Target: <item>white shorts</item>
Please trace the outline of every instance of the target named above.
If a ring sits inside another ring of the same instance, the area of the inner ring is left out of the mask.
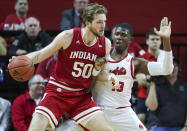
[[[133,111],[131,107],[125,107],[127,108],[115,109],[103,109],[104,115],[107,120],[107,121],[111,127],[117,131],[147,131],[147,130],[140,120],[138,118],[134,111]],[[60,128],[65,130],[63,131],[84,131],[84,129],[77,124],[77,123],[72,120],[68,120],[60,126],[63,128]]]
[[[111,126],[117,131],[147,131],[147,130],[140,120],[138,118],[134,111],[133,111],[131,107],[125,107],[127,108],[115,109],[103,109],[103,110],[105,117]]]
[[[56,130],[57,131],[84,131],[84,129],[80,126],[73,120],[69,119],[70,120],[67,120],[60,125]]]

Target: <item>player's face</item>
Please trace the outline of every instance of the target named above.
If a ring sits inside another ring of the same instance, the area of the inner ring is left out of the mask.
[[[15,10],[20,13],[20,14],[25,13],[28,11],[28,1],[26,0],[18,0],[18,1],[15,5]]]
[[[159,50],[161,45],[161,40],[160,36],[154,35],[150,35],[148,39],[147,38],[146,42],[148,46],[151,50]]]
[[[106,23],[106,15],[104,14],[98,14],[94,16],[94,20],[89,24],[89,28],[92,33],[96,36],[98,37],[102,37],[104,35],[104,31]]]
[[[129,30],[121,27],[116,27],[113,38],[114,46],[117,50],[121,50],[122,51],[126,49],[127,49],[127,48],[131,41],[131,36]]]

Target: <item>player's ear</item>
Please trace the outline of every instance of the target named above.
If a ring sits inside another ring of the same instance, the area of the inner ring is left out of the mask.
[[[148,39],[146,39],[146,43],[147,47],[149,44],[148,43]]]
[[[85,21],[85,25],[88,26],[91,24],[89,21]]]

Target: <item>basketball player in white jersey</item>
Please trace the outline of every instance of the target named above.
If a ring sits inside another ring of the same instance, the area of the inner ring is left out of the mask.
[[[115,29],[114,40],[114,47],[111,51],[108,61],[107,65],[107,70],[101,71],[99,75],[92,79],[92,84],[95,80],[95,84],[92,89],[92,93],[94,101],[101,107],[104,112],[105,117],[111,126],[117,131],[145,131],[147,130],[144,126],[140,121],[133,110],[132,111],[131,105],[129,101],[131,97],[131,89],[133,85],[134,80],[134,76],[137,72],[141,72],[145,74],[154,75],[166,75],[171,73],[173,69],[172,53],[171,48],[170,42],[171,28],[171,22],[168,22],[168,18],[166,17],[161,20],[160,29],[158,32],[155,28],[155,33],[163,38],[163,48],[164,50],[162,54],[158,56],[157,62],[149,62],[143,59],[139,58],[134,58],[127,53],[128,46],[131,41],[130,37],[130,31],[126,28],[125,28],[123,24],[116,25]],[[118,88],[114,88],[113,84],[110,79],[117,82],[115,84],[119,82],[120,86]],[[77,125],[77,131],[82,130]]]
[[[114,47],[111,51],[110,55],[108,59],[107,67],[107,71],[102,71],[98,77],[97,75],[97,80],[95,85],[92,91],[93,98],[96,103],[101,107],[107,120],[112,127],[117,131],[143,131],[148,130],[144,126],[140,121],[131,107],[130,101],[131,95],[131,89],[133,85],[134,80],[134,76],[137,72],[141,72],[146,74],[155,75],[164,75],[169,74],[173,71],[172,56],[170,44],[171,24],[167,18],[163,18],[160,27],[160,31],[154,30],[158,35],[162,37],[163,41],[163,45],[164,53],[161,54],[158,59],[158,62],[149,62],[143,59],[138,58],[134,58],[129,54],[127,52],[128,45],[131,41],[129,35],[130,37],[130,31],[125,27],[123,23],[116,26],[114,37]],[[118,89],[113,89],[113,85],[111,81],[107,81],[115,74],[118,80],[120,85]]]

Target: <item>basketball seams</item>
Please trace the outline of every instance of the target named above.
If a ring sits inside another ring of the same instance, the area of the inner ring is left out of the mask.
[[[10,62],[8,67],[9,71],[9,73],[12,77],[14,79],[17,81],[26,81],[34,74],[35,68],[34,64],[33,63],[28,57],[24,56],[18,56]]]
[[[26,66],[31,65],[29,64],[25,65],[23,65],[15,67],[9,68],[8,69],[10,70],[15,69]]]
[[[23,78],[21,77],[23,76],[27,76],[29,75],[25,75],[29,73],[30,75],[29,76],[32,76],[34,72],[34,69],[33,68],[29,68],[23,73],[12,77],[15,78],[17,81],[18,78],[22,78],[24,82],[25,81],[27,80]],[[31,73],[28,72],[32,71],[31,72]]]
[[[33,66],[31,65],[32,68],[27,68],[27,70],[25,70],[25,72],[16,76],[19,76],[20,77],[26,74],[31,70],[32,72],[35,73],[33,72],[34,70]],[[30,66],[30,65],[29,65]]]

